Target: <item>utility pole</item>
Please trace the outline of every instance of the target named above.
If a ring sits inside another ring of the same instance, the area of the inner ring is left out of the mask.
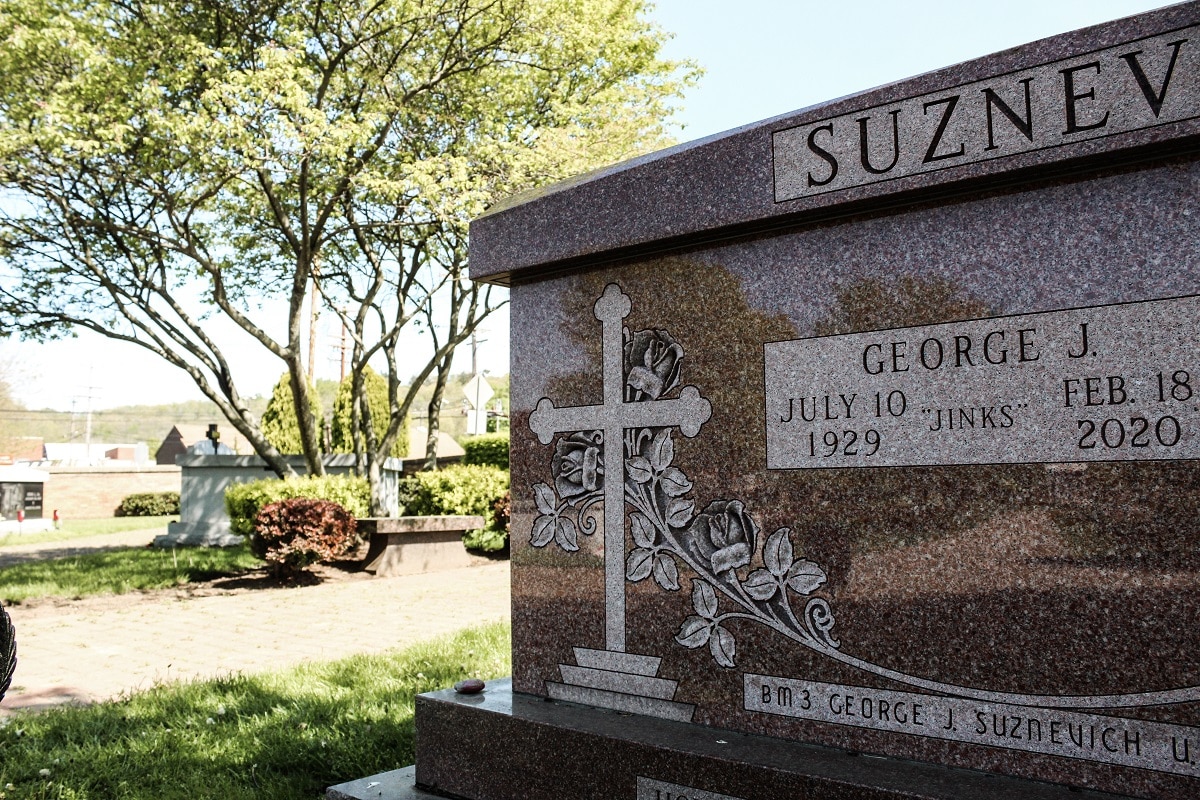
[[[478,374],[477,361],[477,348],[478,344],[484,343],[489,340],[483,339],[477,339],[476,333],[472,331],[471,338],[471,349],[472,365],[471,372],[473,376]]]
[[[340,309],[341,330],[340,353],[340,370],[339,381],[344,380],[346,373],[346,360],[347,348],[348,330],[346,322],[346,315],[349,311],[345,306]]]
[[[467,432],[476,434],[487,432],[487,411],[482,406],[484,401],[483,396],[484,380],[478,369],[477,352],[478,345],[488,340],[478,339],[474,331],[471,336],[472,378],[474,385],[474,397],[472,401],[474,408],[475,419],[474,426]],[[489,389],[489,398],[492,391]]]
[[[317,328],[319,315],[318,304],[318,290],[315,271],[310,302],[310,321],[308,341],[307,374],[310,382],[315,382],[315,369],[317,342]]]

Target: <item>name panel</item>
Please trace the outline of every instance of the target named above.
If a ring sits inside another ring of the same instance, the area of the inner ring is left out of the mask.
[[[1200,26],[1193,26],[982,80],[789,128],[773,134],[774,190],[777,203],[1028,152],[1047,150],[1200,117]]]
[[[744,674],[744,709],[751,711],[857,727],[1100,762],[1191,776],[1200,776],[1197,763],[1200,729],[1137,719],[1087,713],[982,702],[957,698],[752,674]]]
[[[1184,297],[769,343],[764,346],[767,468],[782,469],[1200,459],[1200,346],[1200,296]]]

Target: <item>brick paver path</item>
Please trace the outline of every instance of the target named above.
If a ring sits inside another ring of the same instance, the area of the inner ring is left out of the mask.
[[[509,562],[496,561],[461,569],[392,578],[359,578],[306,587],[269,589],[223,595],[184,597],[163,594],[139,602],[103,598],[64,605],[18,606],[8,609],[17,629],[19,659],[13,686],[0,705],[0,716],[11,709],[104,699],[171,681],[277,669],[308,660],[328,660],[359,653],[371,653],[404,646],[471,625],[510,617]],[[14,549],[2,548],[0,560]]]

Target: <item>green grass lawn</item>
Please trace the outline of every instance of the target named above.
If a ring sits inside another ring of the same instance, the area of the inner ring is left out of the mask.
[[[165,528],[170,521],[178,521],[178,515],[135,517],[118,517],[78,520],[64,519],[61,529],[37,533],[0,535],[0,547],[22,544],[34,544],[63,541],[64,542],[83,537],[159,528]]]
[[[494,678],[511,673],[508,624],[493,624],[389,654],[357,657],[273,673],[161,687],[108,703],[17,714],[0,727],[0,799],[13,800],[30,798],[183,800],[261,798],[315,800],[330,785],[404,766],[413,762],[413,701],[417,693],[448,687],[466,677]]]
[[[163,588],[240,573],[260,566],[264,563],[250,553],[248,546],[233,548],[181,548],[168,550],[157,548],[131,548],[62,558],[28,562],[0,569],[0,602],[18,603],[34,598],[51,596],[69,598]]]

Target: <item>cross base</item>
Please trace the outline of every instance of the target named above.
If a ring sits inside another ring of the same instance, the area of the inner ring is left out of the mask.
[[[661,660],[657,657],[606,650],[598,650],[576,647],[574,651],[577,665],[559,664],[563,683],[546,681],[547,694],[554,699],[685,722],[691,722],[696,706],[672,701],[679,682],[656,677]]]

